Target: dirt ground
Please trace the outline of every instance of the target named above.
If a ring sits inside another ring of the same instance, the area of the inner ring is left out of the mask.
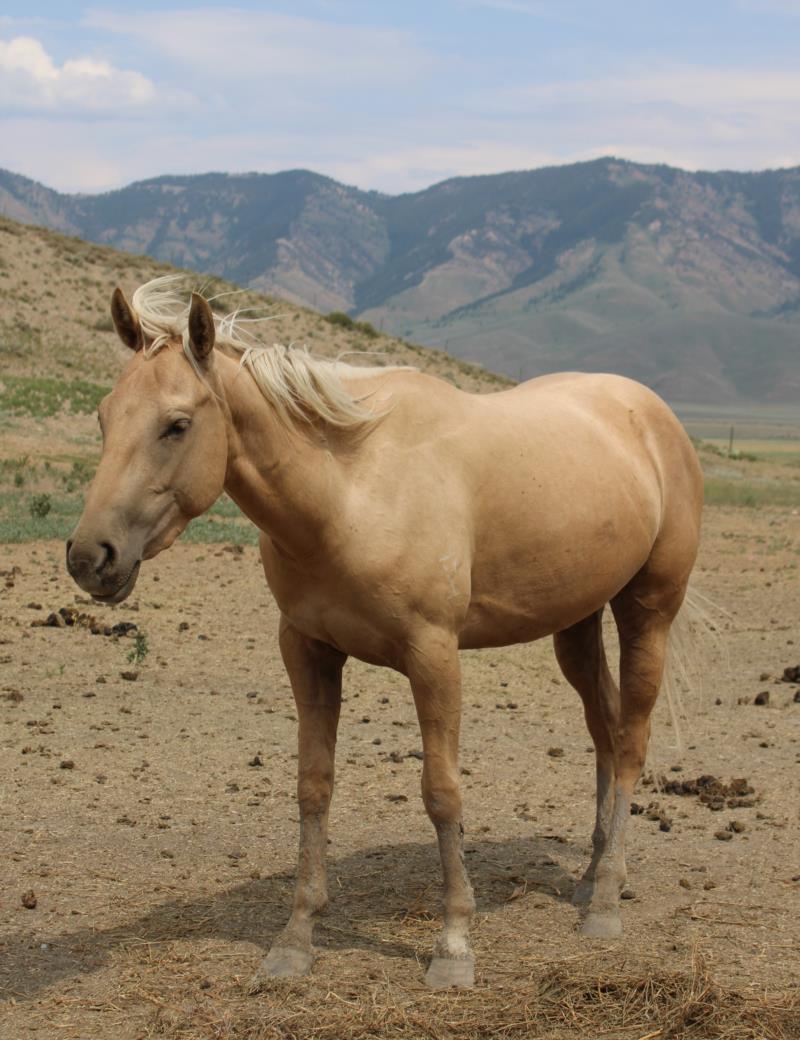
[[[133,599],[115,608],[98,608],[81,597],[65,572],[60,543],[0,546],[0,878],[0,1037],[123,1040],[144,1037],[256,1037],[257,1014],[268,1014],[276,1036],[314,1036],[296,1017],[310,998],[360,1007],[391,994],[396,1001],[422,999],[422,968],[438,929],[439,872],[433,833],[419,800],[420,743],[409,692],[400,676],[355,662],[347,664],[330,847],[332,904],[318,932],[320,951],[313,978],[248,997],[247,982],[289,912],[296,852],[295,714],[276,644],[276,613],[254,550],[180,544],[144,568]],[[650,769],[672,780],[745,778],[754,790],[743,805],[712,810],[695,796],[663,793],[642,785],[636,798],[646,811],[630,818],[628,899],[623,903],[624,939],[616,943],[581,939],[569,895],[588,853],[593,814],[593,760],[577,697],[556,670],[550,643],[465,654],[462,756],[468,864],[479,904],[474,927],[478,994],[506,993],[512,1003],[516,984],[571,963],[598,975],[627,970],[691,971],[700,958],[720,985],[744,994],[797,993],[800,962],[800,855],[799,849],[800,685],[780,681],[785,668],[800,664],[800,517],[795,510],[709,508],[695,585],[729,614],[715,614],[720,642],[699,657],[702,683],[687,697],[681,750],[665,704],[658,707]],[[51,613],[67,607],[90,614],[101,627],[130,621],[146,634],[149,652],[139,666],[128,662],[134,637],[94,634],[85,625],[39,626]],[[607,1037],[646,1036],[621,1029]],[[769,704],[752,703],[765,690]]]

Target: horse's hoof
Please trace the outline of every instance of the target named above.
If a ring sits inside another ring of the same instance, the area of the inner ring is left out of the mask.
[[[584,918],[580,926],[580,932],[583,936],[604,939],[612,939],[620,937],[623,931],[620,917],[618,913],[610,912],[590,912]]]
[[[264,980],[272,978],[287,978],[300,977],[308,974],[311,970],[314,958],[312,951],[286,946],[273,946],[266,957],[262,962],[251,986],[251,992],[254,986],[258,986],[259,980]]]
[[[452,987],[471,988],[474,984],[474,960],[472,956],[460,958],[450,958],[434,956],[425,975],[425,984],[432,989],[443,989]]]

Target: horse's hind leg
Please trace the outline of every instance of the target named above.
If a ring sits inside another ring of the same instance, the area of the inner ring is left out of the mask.
[[[613,806],[603,849],[595,868],[594,887],[581,930],[583,934],[604,938],[618,936],[622,931],[619,910],[619,896],[626,877],[624,850],[632,793],[644,765],[650,730],[650,716],[660,688],[666,657],[669,629],[683,599],[685,584],[663,579],[646,568],[611,601],[620,639],[620,708],[618,721],[613,734],[614,776]]]
[[[619,690],[608,669],[602,638],[602,609],[586,619],[554,636],[554,644],[557,660],[565,677],[582,698],[587,725],[595,745],[597,789],[596,821],[592,839],[593,851],[590,863],[573,895],[573,904],[584,905],[591,903],[594,895],[596,872],[605,850],[609,835],[614,807],[615,773],[614,738],[619,723],[620,705]]]

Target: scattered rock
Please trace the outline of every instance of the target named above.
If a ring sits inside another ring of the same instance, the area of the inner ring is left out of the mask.
[[[744,832],[746,828],[744,823],[740,821],[736,820],[731,820],[728,824],[728,829],[733,833],[740,833]]]
[[[16,690],[12,690],[2,695],[2,699],[16,705],[20,703],[24,700],[24,695],[20,692]]]
[[[23,907],[29,910],[32,910],[36,908],[38,900],[36,894],[32,888],[21,895],[21,903]]]
[[[393,802],[407,802],[408,800],[407,796],[403,794],[390,794],[386,796],[386,800]]]
[[[624,900],[633,900],[637,898],[635,891],[631,889],[626,887],[621,892],[620,898]]]
[[[547,751],[547,756],[554,758],[559,758],[564,757],[564,752],[563,748],[559,747],[550,747]]]
[[[59,764],[59,768],[65,770],[70,770],[74,769],[75,765],[74,761],[70,759],[64,759]]]
[[[137,670],[128,670],[120,672],[120,676],[123,680],[130,681],[136,681],[138,677],[139,673]]]
[[[800,683],[800,664],[785,668],[783,672],[782,679],[785,682],[796,683]]]
[[[690,881],[686,878],[680,878],[678,883],[680,887],[685,888],[683,889],[691,890],[692,886]]]
[[[253,758],[248,761],[248,765],[255,768],[263,766],[263,761],[260,754],[256,754]]]
[[[765,690],[758,693],[755,697],[753,703],[758,706],[765,706],[769,704],[769,700],[770,696],[769,691]]]
[[[729,841],[733,838],[733,833],[729,830],[719,830],[714,833],[715,838],[721,841]]]

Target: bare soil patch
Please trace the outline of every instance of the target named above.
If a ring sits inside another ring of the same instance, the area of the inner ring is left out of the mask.
[[[786,1038],[799,1036],[800,876],[797,781],[800,764],[800,704],[783,672],[800,664],[800,518],[790,510],[741,510],[709,508],[696,585],[730,614],[720,626],[722,653],[707,659],[701,688],[690,695],[681,751],[665,705],[658,707],[650,772],[668,783],[641,787],[636,799],[647,811],[631,816],[623,940],[617,944],[581,939],[569,896],[588,855],[593,813],[593,758],[579,703],[554,664],[550,643],[464,654],[463,774],[469,867],[479,904],[474,929],[478,986],[467,994],[427,994],[420,980],[439,925],[439,868],[433,834],[419,799],[420,739],[405,680],[355,661],[347,665],[330,846],[332,905],[319,930],[320,956],[312,977],[247,996],[248,979],[289,912],[296,851],[294,706],[276,646],[277,616],[254,550],[180,544],[146,567],[132,602],[106,609],[85,603],[65,574],[60,543],[3,546],[0,573],[0,757],[3,793],[0,922],[0,1037],[115,1038],[430,1037]],[[62,608],[91,616],[95,624],[34,625]],[[144,661],[131,661],[135,631],[147,634]],[[112,629],[124,621],[138,626],[124,635]]]

